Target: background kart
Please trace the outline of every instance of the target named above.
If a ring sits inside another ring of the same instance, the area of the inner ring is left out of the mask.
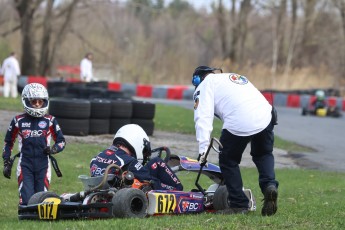
[[[130,217],[141,218],[148,216],[170,214],[182,214],[208,212],[212,212],[230,207],[227,201],[228,193],[224,184],[220,168],[216,165],[209,163],[205,167],[200,167],[198,161],[184,156],[171,155],[169,149],[165,147],[160,147],[152,151],[152,155],[156,154],[162,158],[162,152],[167,153],[163,160],[176,172],[182,171],[197,172],[195,184],[196,188],[190,191],[152,190],[150,182],[140,182],[135,179],[133,173],[129,172],[124,172],[116,165],[109,165],[105,172],[107,172],[112,168],[116,168],[116,174],[110,174],[106,173],[103,177],[91,177],[84,175],[80,175],[79,179],[83,182],[84,190],[76,193],[65,193],[60,196],[53,192],[40,192],[33,195],[26,206],[20,205],[18,211],[18,216],[20,220],[30,219],[41,220],[80,219],[107,218],[126,218]],[[256,202],[250,189],[243,189],[249,200],[248,208],[251,212],[256,210]],[[206,190],[200,186],[199,181],[201,175],[205,175],[214,182]],[[214,137],[206,154],[208,155],[211,145],[215,151],[219,150],[213,145],[213,141],[221,145]]]
[[[323,108],[319,108],[315,110],[314,106],[310,105],[309,105],[302,108],[302,113],[300,113],[304,116],[308,115],[312,115],[322,117],[328,116],[329,117],[333,117],[337,118],[342,116],[342,114],[338,106],[328,106]]]

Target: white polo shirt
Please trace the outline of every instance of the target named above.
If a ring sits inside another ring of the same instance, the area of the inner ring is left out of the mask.
[[[223,129],[227,129],[231,133],[238,136],[249,136],[258,133],[267,127],[271,119],[271,113],[272,107],[259,90],[244,76],[234,73],[224,73],[220,74],[209,74],[196,89],[194,93],[194,118],[196,133],[196,137],[199,144],[199,153],[205,152],[210,142],[210,136],[213,129],[213,121],[215,115],[223,121]]]

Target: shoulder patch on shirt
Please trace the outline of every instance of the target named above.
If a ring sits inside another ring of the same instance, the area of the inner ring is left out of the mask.
[[[230,80],[235,83],[240,85],[244,85],[248,83],[248,79],[244,76],[237,74],[231,74],[229,77]]]
[[[198,91],[193,95],[194,103],[194,110],[196,110],[197,109],[199,104],[199,100],[198,96],[200,95],[200,91]]]

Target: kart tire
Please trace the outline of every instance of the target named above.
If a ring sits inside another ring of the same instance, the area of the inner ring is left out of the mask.
[[[123,99],[119,99],[115,100],[112,100],[111,103],[111,109],[110,118],[131,118],[132,116],[132,111],[133,107],[132,102],[131,100]]]
[[[110,121],[109,119],[102,119],[90,118],[89,121],[89,130],[88,134],[93,135],[107,134],[109,133],[109,129]]]
[[[121,189],[113,196],[112,200],[113,206],[112,212],[113,210],[113,216],[117,218],[142,218],[146,217],[147,213],[148,201],[144,192],[138,189],[130,188],[123,188],[125,189]]]
[[[89,100],[82,99],[78,99],[72,98],[74,99],[62,98],[53,98],[49,103],[49,114],[50,114],[56,117],[66,118],[85,119],[90,117],[91,109],[91,105]]]
[[[153,119],[155,115],[155,104],[150,102],[144,101],[134,101],[132,102],[133,106],[132,118],[137,119]]]
[[[134,118],[132,119],[131,120],[131,124],[136,124],[142,127],[145,132],[146,132],[148,136],[152,136],[154,131],[154,121],[151,119],[140,119]]]
[[[110,100],[102,99],[90,99],[91,108],[90,114],[90,118],[96,118],[101,119],[106,118],[104,119],[109,119],[111,114],[111,102]]]
[[[32,205],[41,203],[47,198],[60,198],[55,192],[47,191],[43,191],[36,193],[33,195],[31,197],[28,202],[28,205]]]
[[[303,108],[302,111],[302,116],[306,116],[307,114],[307,109]]]
[[[220,185],[216,191],[215,191],[213,199],[213,206],[215,210],[223,210],[229,208],[228,196],[228,192],[226,186],[224,185]]]
[[[86,136],[90,133],[89,132],[90,124],[89,126],[90,121],[89,120],[91,119],[73,119],[56,117],[57,121],[59,124],[64,135],[79,136]]]

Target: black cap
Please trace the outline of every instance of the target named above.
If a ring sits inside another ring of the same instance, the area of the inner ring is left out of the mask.
[[[219,68],[214,68],[206,66],[200,66],[196,68],[193,74],[193,76],[196,75],[200,75],[198,76],[202,77],[207,74],[212,73],[214,73],[215,70],[220,70],[221,72],[223,71]]]

